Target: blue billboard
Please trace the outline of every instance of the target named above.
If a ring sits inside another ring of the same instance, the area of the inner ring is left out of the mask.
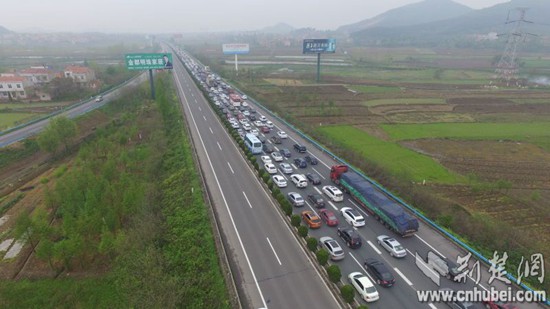
[[[336,47],[336,40],[334,39],[304,39],[303,44],[303,54],[318,53],[335,53]]]

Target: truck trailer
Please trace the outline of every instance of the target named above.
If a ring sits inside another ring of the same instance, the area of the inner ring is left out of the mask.
[[[391,230],[404,237],[411,236],[418,231],[419,225],[418,220],[406,212],[402,206],[382,192],[370,182],[360,175],[354,172],[348,171],[347,165],[336,165],[331,167],[330,179],[344,191],[350,194],[365,210]]]

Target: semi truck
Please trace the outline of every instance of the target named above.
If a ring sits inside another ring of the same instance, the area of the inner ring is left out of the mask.
[[[406,212],[401,205],[382,192],[366,179],[360,175],[354,172],[348,170],[348,166],[344,165],[336,165],[331,167],[330,179],[345,192],[349,193],[356,202],[376,219],[382,223],[391,230],[404,237],[411,236],[418,231],[419,225],[418,220]]]

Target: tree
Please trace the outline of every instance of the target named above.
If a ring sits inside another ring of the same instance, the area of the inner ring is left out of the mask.
[[[340,288],[340,291],[342,296],[347,303],[352,303],[354,300],[355,293],[354,289],[351,285],[347,284]]]
[[[341,275],[341,271],[338,265],[332,265],[327,268],[327,273],[331,282],[336,283],[337,283],[340,281]]]
[[[317,251],[316,256],[318,261],[322,266],[326,265],[327,261],[328,261],[329,255],[328,251],[325,249],[319,249],[321,250]]]
[[[63,144],[65,148],[65,151],[67,151],[72,139],[77,133],[77,128],[75,123],[71,120],[62,116],[53,118],[43,132],[39,135],[38,140],[38,144],[41,149],[47,152],[54,154],[58,149],[60,144]]]
[[[49,126],[45,128],[45,130],[41,132],[37,139],[37,143],[38,143],[40,149],[49,153],[54,154],[57,150],[59,147],[60,141],[59,137],[55,131],[51,128]]]

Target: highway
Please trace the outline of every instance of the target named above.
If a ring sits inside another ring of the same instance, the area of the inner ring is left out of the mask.
[[[241,291],[245,307],[256,308],[340,308],[338,303],[283,220],[279,212],[244,159],[230,136],[179,61],[174,61],[174,76],[185,114],[200,161],[201,166],[222,230],[228,241],[230,259],[237,262],[237,268],[233,269],[234,277],[238,278],[237,286]]]
[[[69,118],[73,118],[86,113],[92,110],[100,107],[115,99],[121,95],[125,89],[139,85],[147,80],[148,75],[146,73],[142,73],[125,84],[118,88],[103,95],[103,101],[99,102],[95,102],[95,98],[92,98],[59,114],[59,115],[68,117]],[[50,117],[43,119],[2,135],[0,135],[0,148],[4,147],[31,136],[38,134],[41,130],[49,124]]]
[[[461,284],[441,277],[439,286],[425,275],[417,266],[415,257],[417,253],[425,261],[428,251],[432,251],[456,263],[459,256],[465,257],[467,252],[453,243],[434,229],[426,225],[421,220],[419,231],[414,236],[405,238],[399,237],[375,220],[345,194],[345,200],[340,203],[330,202],[326,208],[334,211],[340,222],[339,227],[349,227],[337,210],[345,206],[357,209],[366,219],[366,226],[355,229],[363,239],[363,246],[358,249],[348,249],[337,235],[336,228],[324,226],[320,229],[310,230],[310,234],[318,239],[323,236],[330,236],[339,242],[347,253],[345,259],[336,263],[341,267],[343,281],[347,283],[347,275],[352,272],[359,271],[366,274],[363,264],[366,258],[375,258],[388,266],[396,279],[396,284],[388,289],[377,285],[380,296],[378,301],[368,304],[370,308],[449,308],[446,304],[435,302],[418,302],[417,291],[434,291],[447,287],[456,290],[489,290],[492,286],[499,290],[510,288],[515,291],[517,287],[505,284],[498,280],[488,283],[491,274],[487,266],[480,262],[480,275],[478,283],[475,271]],[[201,143],[210,145],[212,160],[208,159],[211,165],[218,165],[221,171],[228,173],[216,180],[218,186],[234,186],[227,194],[236,199],[225,200],[227,208],[235,211],[233,218],[246,218],[244,226],[236,225],[241,237],[246,238],[258,247],[250,247],[247,251],[266,251],[264,241],[278,235],[287,234],[287,227],[276,223],[282,219],[273,211],[266,217],[255,212],[259,208],[267,210],[274,207],[268,199],[261,201],[261,186],[256,185],[252,194],[248,178],[256,182],[246,165],[234,166],[243,158],[233,149],[228,149],[226,143],[220,146],[221,138],[229,138],[224,128],[218,125],[219,121],[205,101],[201,93],[193,90],[195,86],[190,79],[179,77],[181,67],[177,66],[178,80],[184,80],[183,90],[187,87],[189,94],[185,95],[184,106],[202,133]],[[261,134],[267,137],[267,143],[271,143],[269,137],[279,130],[287,132],[290,136],[282,144],[274,145],[276,151],[282,148],[290,149],[293,157],[283,159],[292,165],[295,173],[305,174],[313,171],[322,177],[322,184],[314,186],[310,183],[306,189],[298,189],[293,185],[288,176],[279,171],[279,174],[287,179],[288,187],[280,189],[285,194],[292,191],[300,193],[305,198],[308,193],[320,193],[321,186],[332,184],[329,178],[330,166],[340,163],[301,137],[285,124],[272,117],[259,106],[254,106],[258,112],[257,116],[264,115],[275,124],[270,134]],[[401,259],[391,257],[376,241],[376,237],[383,234],[394,237],[407,249],[408,255]],[[293,144],[297,142],[308,147],[308,155],[318,158],[320,164],[302,169],[297,168],[293,163],[294,158],[305,155],[294,151]],[[519,308],[543,308],[543,306],[535,303],[522,303]],[[317,212],[307,201],[305,207],[295,208],[294,214],[307,209]],[[309,302],[318,297],[318,293],[301,295]],[[468,270],[477,269],[473,266],[477,259],[471,257],[468,264]],[[285,255],[292,256],[292,250],[301,254],[301,249],[288,249]],[[240,168],[248,172],[244,175],[235,176]],[[250,229],[250,224],[259,221],[263,223]],[[482,308],[482,303],[475,303],[471,308]],[[326,303],[318,308],[335,308]],[[264,291],[262,279],[257,278],[261,282],[259,290]],[[283,282],[273,282],[272,289]],[[258,268],[254,262],[252,268],[255,272]],[[318,278],[312,279],[308,282],[319,282]],[[249,197],[253,194],[258,198],[253,200]],[[232,207],[232,202],[242,205]],[[296,303],[286,308],[296,308]],[[297,261],[299,257],[292,257],[292,261]],[[245,285],[251,285],[248,280]],[[316,290],[310,286],[309,290]]]

